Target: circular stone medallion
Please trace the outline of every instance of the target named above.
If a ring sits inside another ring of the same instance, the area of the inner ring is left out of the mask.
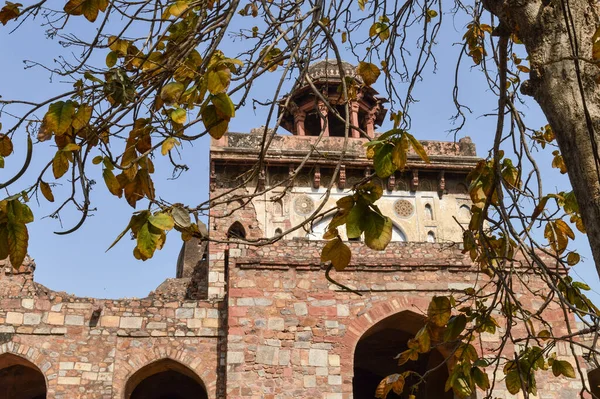
[[[414,211],[414,207],[412,203],[409,201],[405,199],[399,199],[394,202],[394,210],[396,214],[400,217],[407,218],[413,215]]]
[[[294,208],[295,212],[301,215],[307,215],[311,213],[314,209],[314,201],[309,197],[305,195],[303,195],[295,199],[294,204]]]

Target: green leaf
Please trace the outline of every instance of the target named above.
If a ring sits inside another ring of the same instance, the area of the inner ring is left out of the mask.
[[[373,211],[369,211],[363,217],[365,237],[365,244],[370,248],[376,250],[384,250],[391,240],[393,227],[393,221],[388,217],[382,216]]]
[[[106,61],[105,61],[108,68],[111,68],[116,65],[118,59],[118,55],[116,52],[112,51],[108,53],[106,57]]]
[[[343,243],[339,237],[328,242],[323,248],[321,254],[321,261],[324,262],[330,261],[337,271],[341,271],[345,269],[350,262],[351,258],[351,251],[347,245]]]
[[[348,239],[354,239],[359,238],[362,234],[363,230],[361,227],[361,217],[365,214],[366,208],[365,204],[357,203],[350,211],[347,217],[346,222],[346,231]]]
[[[449,321],[446,329],[444,332],[443,338],[445,342],[450,342],[456,340],[464,330],[466,326],[467,320],[465,314],[461,314],[456,316],[452,316]]]
[[[213,103],[216,108],[217,113],[225,119],[233,118],[235,115],[235,107],[229,96],[225,93],[220,93],[215,95],[211,98],[211,102]]]
[[[171,215],[161,212],[149,217],[148,222],[152,224],[155,227],[161,230],[171,230],[174,226],[174,221]]]
[[[373,161],[373,163],[377,176],[381,178],[386,178],[391,175],[395,172],[396,168],[392,161],[392,151],[394,150],[394,146],[391,144],[386,144],[377,149]]]
[[[144,223],[140,228],[137,234],[137,245],[136,247],[142,256],[142,260],[148,259],[152,257],[159,243],[160,233],[151,228],[149,223]]]
[[[367,203],[371,204],[377,201],[383,194],[383,190],[381,186],[372,182],[368,182],[358,187],[357,191],[362,198],[367,201]]]
[[[473,367],[471,370],[471,374],[474,381],[480,389],[485,390],[489,389],[490,388],[490,384],[488,375],[478,367]]]
[[[181,96],[185,90],[185,86],[181,83],[177,82],[173,82],[164,86],[161,91],[160,96],[161,100],[168,106],[172,105],[178,102]]]
[[[44,118],[45,123],[48,130],[59,136],[63,135],[71,126],[75,112],[74,103],[71,101],[60,101],[50,105],[49,109]]]
[[[80,146],[74,143],[67,143],[62,149],[61,147],[61,151],[67,152],[76,151],[80,150],[81,148]]]
[[[228,128],[229,120],[224,118],[217,113],[217,108],[213,105],[207,105],[202,111],[202,120],[204,125],[211,137],[215,139],[219,139],[226,133]]]
[[[396,141],[394,148],[392,152],[392,161],[395,167],[399,170],[403,171],[405,168],[407,163],[408,141],[404,134],[400,138],[400,139]]]
[[[427,314],[430,321],[439,327],[445,326],[448,322],[451,316],[451,304],[449,298],[445,296],[434,296],[431,301],[428,308]]]
[[[8,200],[7,206],[7,211],[8,221],[11,222],[25,224],[30,223],[34,221],[34,216],[30,208],[25,204],[21,202],[16,198]]]
[[[13,222],[9,221],[6,225],[6,229],[8,249],[11,264],[15,268],[19,268],[22,264],[27,254],[28,243],[29,237],[27,228],[24,223],[18,222]]]
[[[511,394],[516,395],[521,389],[521,380],[519,376],[519,374],[517,370],[511,370],[511,372],[510,370],[506,376],[505,381],[505,382],[507,389]]]
[[[370,86],[376,82],[381,72],[379,68],[375,65],[371,63],[364,62],[360,61],[357,69],[357,73],[362,79],[366,86]]]

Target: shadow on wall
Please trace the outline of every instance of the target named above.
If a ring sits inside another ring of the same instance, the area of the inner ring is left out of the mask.
[[[31,362],[18,356],[6,353],[0,356],[0,398],[13,399],[46,399],[46,381],[44,376],[40,370]]]
[[[421,355],[417,361],[411,361],[399,367],[395,358],[398,353],[408,349],[407,343],[424,324],[423,317],[413,312],[403,311],[379,322],[364,333],[355,348],[354,363],[353,394],[355,399],[372,399],[380,381],[388,375],[410,371],[423,375],[429,370],[433,370],[426,379],[424,383],[419,385],[417,391],[413,392],[409,388],[418,382],[418,377],[412,376],[406,379],[405,391],[400,395],[389,392],[387,399],[407,399],[411,393],[415,395],[417,399],[453,399],[453,392],[445,392],[445,383],[448,377],[448,371],[446,366],[435,368],[443,363],[445,357],[435,348],[429,354]]]
[[[125,399],[209,399],[202,380],[191,370],[182,364],[170,359],[163,359],[152,363],[142,368],[132,375],[126,384],[125,393]]]

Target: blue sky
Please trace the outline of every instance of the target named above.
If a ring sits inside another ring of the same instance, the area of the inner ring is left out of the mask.
[[[92,192],[92,202],[97,209],[80,230],[71,235],[59,236],[51,232],[69,228],[77,221],[77,214],[71,210],[63,213],[63,229],[56,219],[42,218],[53,210],[43,198],[31,205],[37,220],[30,225],[30,253],[37,263],[36,281],[55,290],[61,290],[78,295],[108,298],[145,296],[167,277],[174,277],[177,257],[182,243],[177,232],[170,233],[165,247],[150,260],[143,262],[132,257],[133,242],[126,237],[109,251],[104,252],[127,224],[132,210],[127,204],[108,193],[97,168],[92,175],[98,183]],[[69,49],[65,49],[54,39],[46,39],[39,21],[32,21],[10,35],[10,26],[0,27],[0,52],[3,56],[0,78],[0,95],[5,99],[43,99],[70,87],[40,68],[24,70],[22,61],[27,59],[48,64],[59,54],[68,54]],[[465,23],[447,16],[436,47],[438,68],[435,74],[430,66],[414,92],[419,101],[412,106],[412,134],[423,140],[453,140],[448,132],[453,126],[450,119],[455,112],[452,101],[454,69],[460,46],[454,44],[461,41]],[[479,156],[485,157],[491,145],[495,128],[495,118],[486,114],[494,114],[497,99],[488,91],[482,73],[464,66],[460,74],[460,98],[473,110],[458,138],[469,135],[476,144]],[[158,172],[155,178],[158,193],[164,198],[173,202],[196,204],[206,200],[208,195],[208,139],[203,139],[184,148],[183,160],[191,169],[177,180],[169,180],[170,171]],[[574,268],[574,277],[585,281],[596,290],[600,289],[586,237],[579,235],[572,249],[577,249],[585,260]],[[568,179],[551,168],[551,150],[539,154],[544,174],[545,193],[568,190]],[[254,111],[250,105],[240,110],[230,124],[231,131],[245,132],[264,123],[264,117],[260,110]],[[0,181],[4,181],[22,163],[24,137],[15,137],[17,152],[7,159],[7,169],[0,169]],[[546,122],[537,105],[529,99],[522,109],[530,126],[541,128]],[[35,147],[32,170],[39,170],[41,157],[46,162],[53,153],[48,144]],[[10,118],[4,114],[0,119],[5,128],[10,125]],[[227,43],[229,51],[234,52],[242,43]],[[27,173],[29,183],[35,178],[35,173]],[[257,90],[257,99],[265,100]],[[55,194],[61,193],[61,187],[56,187]],[[347,57],[348,62],[357,63],[354,59]],[[591,294],[597,303],[598,294]],[[90,26],[82,22],[82,28]]]

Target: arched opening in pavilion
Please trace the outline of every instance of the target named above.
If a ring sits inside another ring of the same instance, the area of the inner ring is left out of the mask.
[[[444,357],[438,350],[432,349],[430,353],[420,355],[418,361],[410,361],[399,367],[394,356],[408,349],[407,343],[423,325],[423,317],[407,310],[389,317],[377,323],[364,333],[355,348],[354,363],[353,394],[354,399],[374,399],[376,388],[383,378],[394,373],[402,373],[410,370],[424,376],[428,370],[434,370],[427,377],[424,383],[420,384],[417,391],[411,391],[411,387],[419,380],[414,376],[407,378],[404,391],[400,396],[391,391],[386,399],[407,399],[411,393],[418,399],[453,399],[453,391],[445,392],[445,383],[448,377],[448,369],[443,363]]]
[[[37,366],[25,359],[18,356],[6,353],[0,356],[0,398],[21,399],[45,399],[47,391],[46,384],[46,380],[43,374]]]
[[[201,379],[191,370],[182,364],[170,359],[163,359],[152,363],[142,368],[132,375],[127,382],[125,390],[125,399],[208,399],[207,391]]]

